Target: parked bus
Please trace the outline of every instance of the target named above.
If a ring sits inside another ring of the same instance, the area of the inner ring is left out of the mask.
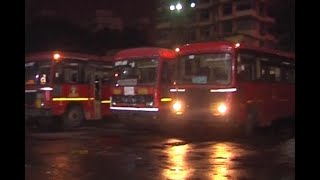
[[[25,114],[26,120],[31,119],[36,120],[41,125],[50,126],[52,123],[62,125],[61,127],[65,129],[73,128],[78,126],[85,120],[97,120],[110,115],[110,79],[112,75],[113,63],[111,58],[78,53],[64,52],[59,53],[43,52],[31,54],[26,56],[25,61]]]
[[[295,109],[295,55],[268,49],[246,46],[239,43],[235,44],[228,42],[204,42],[202,43],[186,44],[176,49],[178,55],[175,84],[170,90],[171,104],[172,108],[171,117],[184,120],[189,119],[198,122],[203,120],[210,125],[226,124],[224,125],[236,125],[243,128],[247,134],[251,134],[256,127],[263,126],[269,126],[276,120],[289,117],[294,117]]]
[[[144,119],[142,120],[151,124],[157,121],[156,119],[160,119],[160,115],[165,109],[163,102],[168,100],[169,87],[171,82],[173,72],[175,68],[176,56],[175,51],[167,49],[154,47],[146,47],[144,48],[135,48],[119,51],[114,58],[114,80],[111,92],[112,93],[111,100],[111,110],[114,115],[123,120],[130,125],[134,119]]]

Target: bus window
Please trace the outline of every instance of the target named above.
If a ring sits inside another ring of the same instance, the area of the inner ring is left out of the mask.
[[[270,80],[268,79],[269,77],[268,78],[269,64],[270,64],[269,61],[270,61],[269,58],[259,56],[258,59],[258,64],[256,64],[260,66],[257,68],[261,70],[257,73],[259,74],[256,76],[260,78],[256,78],[259,80],[264,81]]]
[[[268,72],[268,74],[269,80],[275,82],[273,81],[278,82],[281,80],[280,68],[279,67],[271,66],[270,65]]]
[[[40,85],[48,84],[50,79],[50,74],[51,62],[49,61],[45,61],[43,62],[29,62],[25,64],[25,83],[29,85],[37,85],[42,84]]]
[[[55,65],[55,73],[54,77],[55,82],[64,83],[77,83],[82,82],[81,67],[83,66],[79,64],[81,63],[75,62],[62,62]]]
[[[145,85],[151,85],[156,83],[158,72],[157,74],[158,68],[158,59],[152,58],[139,58],[135,59],[130,59],[122,61],[117,61],[115,64],[114,72],[116,76],[115,81],[115,83],[121,86],[130,85],[144,84]]]
[[[85,82],[87,83],[91,82],[91,77],[93,77],[92,75],[99,77],[99,81],[100,80],[102,84],[106,84],[110,83],[110,81],[112,74],[112,65],[105,64],[99,63],[92,63],[87,66],[86,65],[85,74]]]
[[[295,83],[295,69],[293,68],[289,70],[288,73],[288,82],[291,83]]]
[[[238,76],[239,80],[247,81],[256,80],[256,67],[257,69],[255,57],[253,54],[245,53],[240,53],[237,59],[238,64],[237,69]]]
[[[180,65],[179,71],[177,75],[177,81],[187,83],[185,82],[190,82],[194,84],[213,84],[226,85],[231,82],[231,55],[227,53],[212,53],[210,54],[206,54],[188,55],[182,56],[178,59],[179,67]]]
[[[78,65],[77,63],[67,63],[69,64],[65,64],[64,69],[64,82],[69,83],[75,83],[79,82],[79,78]]]
[[[163,64],[161,75],[161,82],[166,83],[171,83],[172,79],[174,75],[174,65],[173,63],[165,62]]]

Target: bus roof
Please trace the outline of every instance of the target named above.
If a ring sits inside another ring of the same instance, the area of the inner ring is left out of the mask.
[[[89,54],[83,53],[65,52],[56,52],[49,51],[45,52],[39,52],[28,54],[25,56],[25,60],[27,61],[31,61],[31,60],[35,61],[39,61],[44,60],[53,59],[53,55],[57,53],[60,55],[60,58],[67,58],[79,60],[83,60],[85,61],[89,60],[108,61],[112,61],[112,57],[104,56],[100,56]]]
[[[175,52],[173,50],[169,49],[162,48],[156,47],[141,47],[139,48],[134,48],[126,49],[122,50],[115,54],[114,58],[115,60],[127,58],[147,57],[154,56],[158,56],[166,58],[175,58],[176,56]]]
[[[195,53],[199,53],[217,51],[231,51],[231,50],[236,48],[240,49],[244,49],[253,50],[253,51],[266,53],[280,55],[278,56],[283,56],[288,58],[295,59],[295,57],[294,53],[289,53],[261,47],[256,47],[243,44],[240,44],[239,47],[236,47],[236,44],[228,41],[210,41],[212,42],[193,43],[182,45],[179,49],[179,53],[183,55],[184,54]]]

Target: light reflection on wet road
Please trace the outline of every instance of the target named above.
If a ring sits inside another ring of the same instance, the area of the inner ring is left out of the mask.
[[[253,140],[240,139],[221,139],[217,138],[203,141],[190,138],[170,138],[157,135],[137,134],[129,135],[119,131],[119,133],[94,135],[81,135],[70,138],[53,140],[37,139],[33,137],[26,136],[26,168],[25,166],[26,179],[34,180],[43,179],[51,179],[55,180],[60,179],[78,179],[82,180],[97,179],[170,179],[174,180],[193,179],[210,179],[214,180],[235,179],[294,179],[295,164],[294,163],[294,138],[288,139],[277,140],[273,137],[258,137]]]

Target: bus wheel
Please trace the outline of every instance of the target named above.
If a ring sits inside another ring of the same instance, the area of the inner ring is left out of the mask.
[[[81,106],[77,105],[73,105],[71,106],[70,106],[65,114],[64,113],[62,124],[62,128],[65,129],[71,129],[80,126],[84,119],[84,115]]]
[[[244,124],[244,135],[246,136],[250,136],[254,134],[256,126],[257,118],[257,113],[255,111],[251,111],[247,114],[247,118],[245,123]]]

